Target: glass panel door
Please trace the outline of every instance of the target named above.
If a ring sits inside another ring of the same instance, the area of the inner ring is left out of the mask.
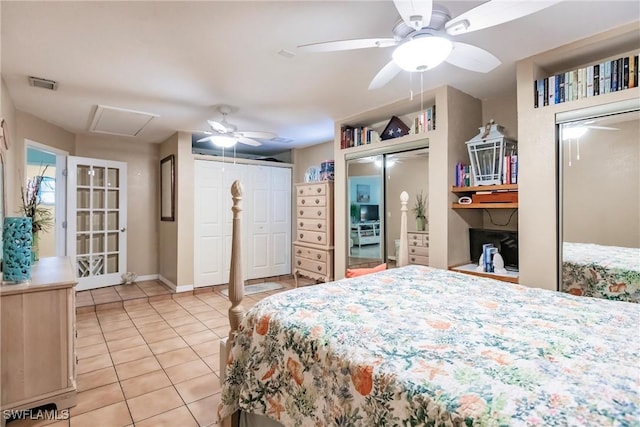
[[[69,157],[68,204],[68,254],[74,260],[78,282],[77,290],[89,289],[121,283],[121,277],[126,271],[126,163],[96,159]]]

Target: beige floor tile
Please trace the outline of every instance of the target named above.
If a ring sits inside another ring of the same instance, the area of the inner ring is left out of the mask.
[[[188,314],[183,316],[166,320],[169,325],[173,327],[184,325],[191,323],[198,322],[198,320],[193,316]]]
[[[199,313],[210,312],[213,308],[203,302],[201,305],[195,305],[187,308],[187,311],[189,311],[189,313],[194,314],[194,315]]]
[[[208,328],[213,329],[223,326],[229,326],[229,321],[227,317],[217,317],[212,319],[203,322]]]
[[[214,340],[208,341],[193,345],[190,347],[201,357],[203,357],[211,355],[220,353],[220,339],[216,339]]]
[[[174,319],[189,315],[189,312],[187,311],[183,308],[177,308],[177,309],[169,311],[165,311],[160,313],[162,317],[166,320]]]
[[[158,314],[152,307],[147,304],[140,304],[143,306],[149,308],[146,308],[134,311],[128,311],[129,317],[133,320],[139,319],[151,316],[157,316]]]
[[[76,348],[79,348],[91,345],[93,345],[106,342],[105,341],[104,336],[101,334],[96,334],[88,336],[82,337],[76,339]]]
[[[202,321],[206,321],[220,319],[227,319],[227,316],[222,314],[217,310],[211,307],[210,311],[207,312],[197,313],[193,315],[199,320]]]
[[[108,349],[105,342],[100,342],[100,343],[76,348],[76,354],[78,359],[82,359],[108,353]]]
[[[177,350],[174,350],[169,352],[157,355],[156,357],[158,361],[165,369],[176,365],[198,359],[198,355],[190,348],[188,347]]]
[[[166,340],[178,337],[178,334],[171,328],[168,327],[163,329],[147,332],[141,332],[144,339],[148,344]]]
[[[78,321],[90,319],[97,319],[97,314],[94,312],[89,312],[87,313],[78,313],[76,316],[76,320]]]
[[[126,426],[132,423],[132,421],[126,402],[120,402],[107,406],[103,407],[93,411],[88,412],[78,416],[72,416],[70,422],[70,427],[95,427],[99,426],[120,427]]]
[[[202,399],[198,400],[187,405],[193,415],[200,426],[209,426],[217,422],[218,419],[217,414],[217,409],[220,402],[220,392]]]
[[[77,388],[78,392],[82,392],[88,390],[105,385],[118,382],[118,378],[114,366],[110,366],[105,368],[99,369],[85,374],[77,375]]]
[[[230,329],[229,326],[221,326],[223,327],[219,327],[211,329],[211,331],[217,335],[218,337],[223,338],[227,337],[229,334]]]
[[[114,311],[98,312],[98,318],[101,324],[120,321],[129,320],[129,315],[124,311],[117,310],[119,311]]]
[[[180,364],[166,368],[165,371],[172,383],[176,384],[199,376],[208,374],[212,372],[210,368],[200,358],[192,361]]]
[[[119,382],[110,384],[91,389],[77,394],[77,402],[76,406],[72,407],[70,411],[72,418],[77,415],[97,409],[117,402],[124,401],[124,397]]]
[[[114,364],[116,365],[140,359],[147,357],[153,356],[153,354],[147,345],[138,346],[113,352],[111,352],[111,356]]]
[[[77,320],[76,323],[76,327],[79,329],[83,329],[99,327],[100,326],[99,322],[97,318],[93,318],[91,319],[81,320]]]
[[[108,367],[113,365],[109,353],[100,355],[84,359],[78,361],[76,370],[78,375],[84,374],[90,372],[100,369]]]
[[[140,421],[165,412],[178,407],[183,406],[183,402],[173,386],[164,388],[126,400],[128,405],[134,422]]]
[[[219,373],[220,369],[220,355],[218,354],[213,354],[213,355],[202,357],[202,359],[211,369],[214,373]]]
[[[101,327],[104,333],[105,332],[112,331],[120,329],[129,328],[133,328],[134,326],[133,322],[131,320],[127,319],[128,320],[124,320],[118,321],[101,323]]]
[[[194,345],[202,343],[208,341],[216,340],[219,338],[214,333],[208,330],[204,330],[206,331],[201,331],[194,334],[187,335],[183,335],[183,339],[190,345]]]
[[[76,328],[77,335],[80,339],[80,337],[84,337],[96,334],[102,334],[102,329],[98,326],[94,326],[96,327],[82,328]]]
[[[198,427],[198,424],[186,406],[182,406],[136,423],[136,427],[173,427],[177,426],[184,427]]]
[[[125,380],[121,382],[121,386],[125,395],[126,399],[130,399],[163,388],[170,386],[171,382],[164,371],[160,370],[149,373]]]
[[[158,314],[156,313],[151,315],[143,317],[138,317],[133,319],[134,324],[138,327],[144,325],[159,322],[165,320]]]
[[[152,357],[149,357],[125,363],[116,366],[116,371],[120,380],[121,381],[161,369],[161,367],[156,358]]]
[[[205,325],[200,322],[193,322],[195,323],[190,323],[188,324],[175,327],[174,330],[179,334],[183,336],[206,330],[207,328]]]
[[[107,341],[113,341],[137,336],[139,334],[136,328],[132,327],[131,328],[127,328],[104,332],[104,336]]]
[[[188,347],[188,344],[181,338],[178,336],[166,340],[150,343],[149,346],[153,353],[156,355],[162,354],[171,351],[183,348]]]
[[[106,342],[111,352],[146,344],[141,335],[138,334],[135,336]]]
[[[148,332],[161,330],[166,329],[171,329],[170,325],[164,321],[160,321],[154,323],[142,325],[137,327],[140,332]]]
[[[185,403],[190,403],[211,395],[220,391],[220,384],[219,379],[215,374],[210,373],[176,384],[175,387]]]

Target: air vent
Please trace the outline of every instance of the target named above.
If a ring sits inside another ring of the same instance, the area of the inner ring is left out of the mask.
[[[91,132],[121,136],[137,136],[143,129],[153,118],[158,116],[154,114],[126,109],[101,105],[98,105],[95,112],[92,122],[89,129]]]
[[[37,77],[29,76],[28,78],[30,86],[45,89],[52,90],[52,91],[57,89],[57,82],[55,81]]]

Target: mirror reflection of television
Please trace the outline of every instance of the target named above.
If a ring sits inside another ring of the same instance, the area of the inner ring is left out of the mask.
[[[471,261],[477,264],[482,253],[482,248],[483,244],[491,243],[496,247],[504,260],[505,267],[511,270],[518,270],[518,231],[500,230],[469,228],[470,253]]]
[[[360,221],[362,222],[379,221],[379,205],[375,204],[360,204]]]

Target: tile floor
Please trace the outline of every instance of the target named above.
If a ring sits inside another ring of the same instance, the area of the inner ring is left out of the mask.
[[[8,423],[9,427],[48,425],[52,427],[127,426],[210,426],[217,421],[217,407],[220,395],[219,372],[219,339],[228,335],[227,311],[230,305],[228,299],[215,288],[196,293],[164,294],[147,295],[147,289],[161,290],[150,284],[139,284],[137,290],[124,291],[117,286],[78,294],[77,334],[76,347],[78,360],[77,369],[77,405],[71,408],[69,420],[55,421],[14,420]],[[244,296],[243,305],[246,309],[267,296],[293,287],[293,279],[282,280],[283,289]],[[122,298],[122,292],[135,293],[137,297],[132,299]],[[312,283],[302,278],[302,285]],[[110,301],[119,295],[120,301]],[[95,306],[87,304],[89,297]],[[137,291],[145,293],[143,298]]]

